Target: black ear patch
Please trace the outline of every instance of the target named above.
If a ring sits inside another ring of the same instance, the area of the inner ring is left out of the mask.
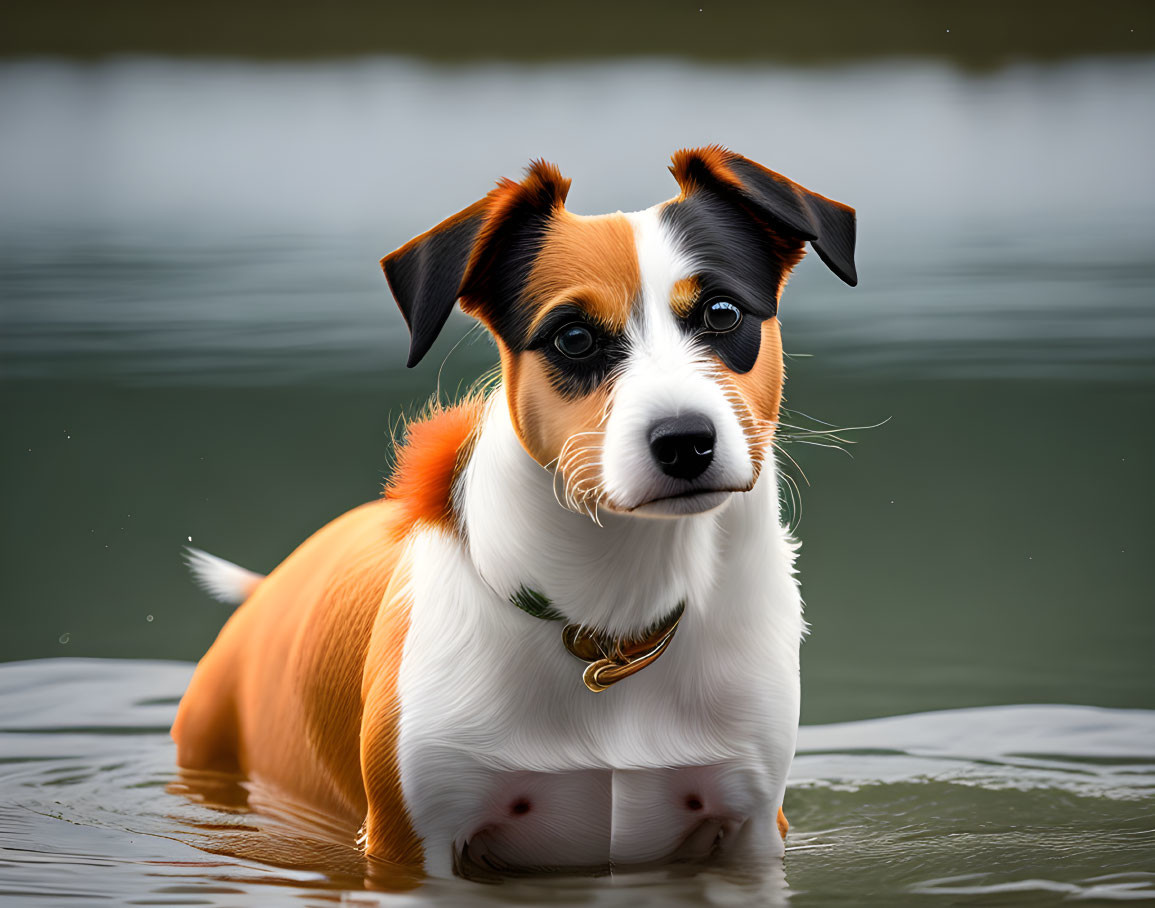
[[[681,186],[683,199],[690,199],[697,193],[705,191],[730,201],[764,224],[767,228],[798,240],[809,241],[821,259],[838,277],[851,286],[858,284],[854,255],[856,232],[856,218],[854,209],[810,191],[788,179],[720,146],[709,146],[704,148],[681,150],[674,155],[671,171]]]
[[[383,258],[381,264],[390,287],[410,331],[411,341],[407,364],[410,368],[418,364],[430,348],[442,329],[459,295],[459,290],[475,240],[482,226],[488,199],[484,199],[439,224]]]
[[[563,206],[570,183],[552,164],[535,160],[520,183],[503,179],[487,196],[381,259],[381,265],[411,333],[408,367],[417,365],[433,345],[459,297],[466,312],[482,318],[499,334],[514,336],[516,332],[508,322],[526,314],[516,305],[553,211]]]

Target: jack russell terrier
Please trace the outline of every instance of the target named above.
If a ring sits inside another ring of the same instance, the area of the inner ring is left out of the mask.
[[[386,256],[381,265],[411,333],[409,367],[426,355],[456,302],[490,331],[500,353],[500,383],[411,423],[383,498],[358,507],[316,532],[266,578],[193,550],[193,572],[221,599],[242,602],[196,670],[172,729],[182,768],[242,773],[254,783],[358,831],[366,855],[431,875],[608,871],[730,856],[781,855],[787,826],[781,807],[799,719],[799,648],[805,625],[793,566],[796,546],[781,523],[773,451],[784,375],[777,307],[781,290],[808,242],[837,277],[854,286],[855,212],[735,153],[715,146],[676,152],[671,167],[680,195],[641,212],[579,217],[564,208],[569,183],[551,163],[534,162],[521,182],[503,180],[487,196]]]

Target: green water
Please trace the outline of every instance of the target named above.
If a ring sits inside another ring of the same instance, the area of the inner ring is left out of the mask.
[[[279,868],[211,831],[237,821],[271,837],[258,818],[225,819],[168,792],[174,758],[165,730],[186,677],[228,614],[191,587],[179,556],[187,541],[264,572],[325,520],[377,494],[388,469],[389,428],[439,386],[448,395],[493,363],[494,349],[457,316],[422,368],[401,368],[406,339],[375,259],[542,154],[575,178],[570,204],[579,212],[639,208],[673,194],[664,159],[679,145],[718,140],[860,210],[860,287],[851,291],[807,261],[788,289],[782,311],[793,419],[879,427],[850,433],[852,454],[795,445],[802,586],[813,631],[803,647],[803,733],[786,809],[794,825],[786,862],[746,880],[621,881],[615,886],[483,890],[435,882],[412,898],[442,904],[494,901],[960,903],[1155,898],[1155,668],[1155,282],[1154,57],[1025,63],[974,76],[926,60],[792,68],[623,59],[597,63],[437,65],[392,57],[276,64],[135,58],[86,63],[40,59],[0,62],[0,556],[0,661],[0,686],[0,901],[70,904],[99,895],[116,902],[317,904],[351,895],[373,902],[354,854],[304,846],[296,864]]]
[[[826,449],[793,452],[812,484],[801,491],[802,580],[812,632],[803,649],[804,722],[824,722],[950,707],[1033,702],[1152,708],[1155,631],[1150,593],[1155,584],[1150,538],[1154,445],[1151,421],[1132,416],[1155,406],[1151,389],[1054,382],[840,380],[822,376],[813,360],[792,368],[790,404],[847,425],[891,421],[859,436],[853,460]],[[190,585],[178,554],[187,539],[264,572],[321,523],[380,492],[390,414],[402,413],[409,399],[370,374],[362,386],[191,389],[19,384],[4,394],[5,411],[21,430],[6,437],[2,470],[9,480],[4,544],[4,601],[38,606],[6,610],[1,657],[85,656],[196,659],[210,644],[227,612]]]

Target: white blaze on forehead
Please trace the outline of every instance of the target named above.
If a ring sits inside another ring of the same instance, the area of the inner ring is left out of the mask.
[[[657,207],[627,215],[633,225],[636,240],[640,282],[640,299],[634,308],[627,326],[627,334],[631,350],[627,369],[681,370],[694,367],[703,357],[683,331],[669,304],[676,282],[693,276],[693,265],[690,259],[680,251],[673,237],[661,222]]]
[[[606,491],[612,503],[627,509],[653,499],[685,491],[685,484],[660,472],[649,449],[649,433],[655,422],[685,414],[700,414],[711,420],[716,430],[715,461],[698,484],[713,488],[742,488],[752,479],[752,465],[743,430],[719,382],[715,364],[710,354],[687,333],[670,306],[675,283],[695,275],[692,259],[684,253],[660,221],[658,208],[627,215],[635,230],[640,278],[640,297],[626,325],[630,351],[614,386],[613,402],[606,426],[603,467]]]
[[[657,207],[627,215],[633,225],[636,239],[640,279],[641,305],[635,309],[630,326],[631,341],[641,343],[665,340],[676,345],[682,340],[681,332],[670,308],[670,300],[676,283],[693,275],[693,263],[678,247],[672,235],[660,221]]]

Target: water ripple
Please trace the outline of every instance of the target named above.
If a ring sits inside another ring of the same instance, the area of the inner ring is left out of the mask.
[[[400,884],[368,867],[355,848],[326,832],[324,820],[290,808],[274,818],[239,808],[224,810],[199,803],[177,779],[167,727],[192,667],[185,663],[100,660],[43,660],[0,665],[0,887],[5,893],[56,900],[162,901],[173,904],[213,903],[224,894],[235,904],[260,904],[287,890],[318,902],[338,899],[385,905],[507,903],[636,904],[640,898],[675,904],[822,904],[854,892],[857,904],[892,905],[914,897],[970,902],[1155,899],[1155,876],[1148,869],[1155,846],[1155,711],[1063,706],[1016,706],[955,710],[802,728],[786,808],[793,824],[785,862],[736,876],[712,873],[675,881],[663,876],[600,881],[525,882],[482,889],[455,881],[432,881],[413,893],[381,893]]]

